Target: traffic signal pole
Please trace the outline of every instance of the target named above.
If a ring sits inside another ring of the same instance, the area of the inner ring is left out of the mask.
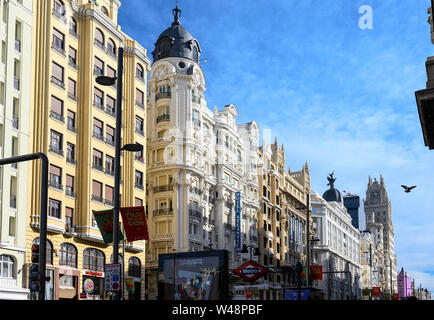
[[[46,270],[46,240],[47,230],[48,186],[48,158],[45,154],[41,153],[34,153],[36,154],[31,154],[3,159],[0,159],[0,166],[9,164],[22,162],[39,159],[42,160],[41,191],[41,198],[40,217],[39,226],[40,230],[39,257],[39,279],[40,283],[39,290],[39,300],[45,300],[45,292]]]

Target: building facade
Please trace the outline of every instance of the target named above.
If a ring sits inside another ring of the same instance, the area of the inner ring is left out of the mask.
[[[150,62],[146,55],[146,50],[120,30],[116,17],[122,2],[117,0],[81,1],[46,0],[33,2],[33,61],[31,69],[32,88],[29,153],[43,152],[49,157],[48,223],[47,246],[47,272],[50,277],[46,292],[46,299],[78,299],[83,291],[83,282],[89,278],[93,281],[95,289],[93,294],[96,299],[107,299],[107,293],[104,289],[104,266],[112,262],[112,245],[104,243],[92,212],[112,209],[114,200],[115,113],[116,97],[116,86],[104,87],[96,83],[95,78],[101,75],[116,77],[118,47],[123,46],[125,54],[124,58],[122,124],[122,144],[139,143],[146,147],[146,77]],[[145,205],[145,187],[146,168],[143,155],[124,152],[121,159],[121,206]],[[131,299],[144,298],[145,241],[137,241],[130,243],[126,241],[120,244],[120,261],[124,267],[125,276],[133,279],[135,291],[124,295]],[[30,263],[30,246],[39,242],[40,200],[41,186],[40,182],[41,164],[35,161],[30,164],[29,181],[26,264]],[[29,270],[25,265],[24,275]]]
[[[412,296],[412,280],[404,270],[403,267],[398,275],[397,283],[398,285],[398,291],[399,299],[402,299],[407,298]]]
[[[157,286],[158,254],[223,249],[229,250],[229,268],[234,269],[249,257],[241,253],[242,245],[257,246],[257,212],[259,208],[257,172],[259,128],[255,122],[236,124],[238,113],[235,106],[227,105],[221,110],[210,110],[205,99],[206,82],[200,63],[201,48],[199,43],[180,23],[180,11],[177,6],[173,11],[174,19],[170,27],[161,33],[156,42],[149,80],[149,90],[147,110],[147,200],[146,204],[150,237],[146,266],[148,283],[146,294],[148,299],[155,299],[158,293]],[[238,221],[235,206],[238,195],[240,199],[240,216]],[[238,284],[234,281],[232,289]]]
[[[347,195],[343,197],[344,205],[352,218],[352,222],[353,226],[357,229],[359,229],[359,217],[360,197],[356,195],[347,194],[349,195]]]
[[[389,201],[383,177],[380,174],[380,181],[378,182],[375,177],[373,182],[370,176],[366,193],[366,200],[364,200],[364,208],[366,220],[366,229],[370,231],[375,238],[375,243],[381,245],[383,248],[384,256],[383,269],[384,267],[385,284],[384,291],[386,294],[397,293],[397,259],[394,248],[394,233],[392,221],[392,213],[391,202]]]
[[[281,271],[286,267],[294,267],[297,262],[306,263],[307,246],[306,231],[307,222],[306,215],[307,195],[310,189],[310,177],[307,162],[303,167],[301,171],[293,172],[285,170],[286,166],[284,146],[279,147],[276,138],[274,144],[268,144],[264,141],[259,149],[260,161],[258,173],[260,196],[260,209],[258,213],[259,247],[259,263],[273,271],[257,281],[257,285],[253,289],[257,290],[260,299],[269,300],[280,300],[285,299],[285,290],[297,288],[295,273]],[[312,221],[310,225],[312,230]]]
[[[33,0],[12,0],[0,2],[0,31],[1,51],[0,74],[0,158],[7,158],[28,153],[30,125],[30,78],[26,72],[31,69],[32,31]],[[28,163],[0,166],[0,192],[1,196],[0,215],[0,299],[15,300],[27,299],[29,291],[24,285],[22,267],[25,263],[26,243],[26,237],[23,231],[26,227],[27,195],[27,183],[29,172],[29,167]]]
[[[375,243],[375,239],[370,231],[363,231],[361,234],[361,256],[362,272],[361,283],[364,300],[369,300],[371,299],[376,300],[382,297],[372,297],[371,293],[372,287],[379,287],[383,292],[385,285],[384,264],[383,266],[384,256],[381,244]]]
[[[352,224],[352,219],[343,204],[342,197],[339,191],[334,188],[334,179],[332,174],[329,178],[330,189],[325,192],[322,197],[315,192],[311,192],[312,217],[314,225],[314,232],[320,241],[315,243],[313,249],[313,259],[312,264],[321,265],[324,273],[322,281],[318,280],[314,281],[313,285],[324,293],[324,299],[329,300],[334,300],[361,299],[362,295],[361,288],[361,278],[362,274],[360,236],[360,232]]]

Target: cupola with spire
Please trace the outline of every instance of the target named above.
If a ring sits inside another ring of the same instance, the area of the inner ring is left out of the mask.
[[[201,51],[199,43],[180,23],[181,11],[176,4],[176,8],[172,10],[174,20],[169,28],[161,33],[156,42],[154,51],[152,52],[154,63],[161,59],[172,57],[179,57],[192,60],[197,63],[199,63],[199,58]]]

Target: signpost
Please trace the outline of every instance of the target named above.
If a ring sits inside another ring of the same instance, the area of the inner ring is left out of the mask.
[[[105,269],[105,291],[119,291],[120,289],[120,285],[121,265],[119,264],[106,264]]]
[[[234,274],[237,275],[250,282],[252,282],[258,279],[263,276],[268,272],[267,268],[260,265],[253,261],[248,261],[233,271]]]

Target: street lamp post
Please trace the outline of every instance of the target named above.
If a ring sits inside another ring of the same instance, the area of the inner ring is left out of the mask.
[[[127,144],[121,148],[122,113],[123,87],[123,68],[124,48],[119,46],[118,53],[118,58],[117,77],[100,76],[95,79],[97,83],[104,86],[111,86],[117,83],[116,119],[115,136],[115,162],[114,164],[115,174],[113,220],[113,264],[119,264],[119,220],[120,198],[120,170],[120,159],[122,150],[134,152],[138,152],[143,150],[143,146],[136,144]],[[123,295],[121,291],[120,295],[115,294],[115,300],[119,300]]]

